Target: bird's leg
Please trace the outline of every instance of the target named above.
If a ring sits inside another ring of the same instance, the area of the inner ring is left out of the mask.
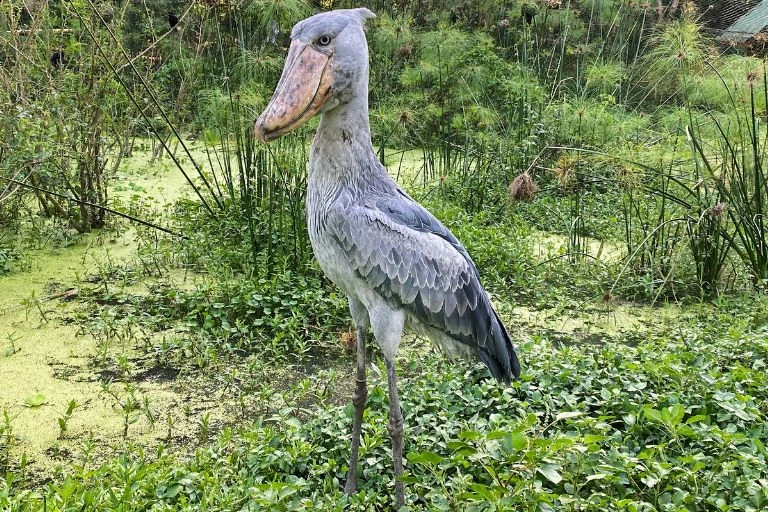
[[[403,418],[397,391],[394,362],[385,358],[386,364],[389,393],[390,403],[390,407],[388,429],[391,438],[395,479],[395,487],[397,508],[400,509],[404,504],[404,493],[403,482],[399,480],[403,473]]]
[[[352,494],[357,492],[356,474],[362,422],[367,398],[365,361],[366,357],[365,350],[365,330],[361,327],[357,327],[356,360],[356,387],[352,399],[355,410],[351,446],[350,462],[347,479],[345,486],[345,493]]]

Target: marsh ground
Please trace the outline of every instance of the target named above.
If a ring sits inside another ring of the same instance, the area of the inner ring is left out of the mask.
[[[150,333],[111,312],[109,300],[92,292],[101,289],[140,298],[151,293],[156,285],[188,290],[209,277],[179,268],[165,268],[161,274],[143,275],[136,229],[125,227],[83,236],[63,247],[31,249],[25,256],[19,270],[0,278],[0,406],[13,437],[9,450],[12,468],[24,457],[27,471],[41,481],[49,479],[57,470],[79,459],[84,446],[98,454],[90,463],[97,464],[121,452],[129,443],[151,448],[161,443],[183,451],[218,434],[223,428],[248,424],[254,412],[277,407],[275,403],[258,403],[269,398],[236,394],[223,374],[246,375],[250,356],[222,361],[211,370],[170,363],[158,355],[164,342],[187,331],[181,321]],[[680,314],[679,306],[653,307],[628,304],[613,304],[581,311],[565,308],[536,308],[504,303],[508,323],[517,336],[525,339],[528,328],[549,329],[554,339],[569,337],[587,343],[625,332],[640,333],[650,325],[660,325]],[[147,212],[165,212],[178,200],[192,195],[184,177],[164,160],[151,164],[148,144],[139,144],[131,157],[125,161],[109,190],[117,207],[141,199]],[[339,342],[320,363],[308,361],[262,368],[249,378],[283,381],[283,390],[321,369],[338,373],[330,393],[336,403],[345,403],[351,390],[348,333],[338,332]],[[394,176],[411,185],[419,179],[419,151],[387,158]],[[535,231],[532,255],[543,261],[562,251],[566,240],[560,235]],[[596,257],[615,258],[615,253],[591,242]],[[411,339],[416,354],[432,350],[427,343]],[[203,148],[192,146],[195,157],[203,157]],[[77,405],[70,415],[65,414],[72,400]]]

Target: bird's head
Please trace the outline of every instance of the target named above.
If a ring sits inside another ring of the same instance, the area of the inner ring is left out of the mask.
[[[332,11],[315,15],[296,24],[292,30],[290,47],[282,74],[272,98],[263,112],[255,122],[254,135],[262,141],[269,142],[297,128],[316,114],[328,111],[351,100],[360,92],[367,94],[367,90],[360,90],[368,84],[368,57],[367,44],[363,28],[366,20],[376,16],[365,8]]]

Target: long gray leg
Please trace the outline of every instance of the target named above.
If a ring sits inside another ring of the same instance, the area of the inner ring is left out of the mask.
[[[345,486],[345,492],[348,494],[353,494],[357,492],[356,474],[357,467],[359,446],[363,416],[367,399],[366,377],[365,330],[361,327],[357,327],[356,331],[357,335],[356,352],[356,387],[352,399],[355,410],[351,447],[350,461],[347,479]]]
[[[394,469],[394,472],[396,480],[395,487],[397,508],[399,509],[404,506],[404,490],[402,481],[399,480],[403,473],[403,418],[397,390],[394,362],[385,358],[386,364],[389,393],[390,405],[388,428],[391,437]]]

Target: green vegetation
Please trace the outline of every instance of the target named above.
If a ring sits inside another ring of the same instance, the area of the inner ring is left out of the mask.
[[[764,510],[768,501],[766,406],[768,398],[768,257],[766,152],[768,89],[764,52],[720,46],[702,26],[718,9],[700,10],[689,0],[659,14],[654,4],[619,0],[439,1],[367,2],[378,17],[370,27],[372,140],[394,176],[454,232],[469,251],[522,356],[523,378],[505,387],[492,380],[482,367],[448,363],[423,341],[407,338],[399,366],[406,433],[406,501],[410,510]],[[358,496],[343,495],[352,419],[351,325],[345,297],[325,279],[312,257],[304,220],[305,168],[313,125],[266,147],[255,142],[250,127],[279,78],[291,25],[317,10],[358,6],[345,0],[0,2],[0,509],[9,511],[200,510],[387,510],[393,503],[381,355],[373,348],[372,382],[363,430]]]
[[[624,333],[584,346],[585,340],[569,337],[553,343],[548,330],[529,329],[530,340],[521,346],[527,362],[524,379],[503,390],[483,372],[444,365],[439,356],[419,354],[404,361],[404,413],[408,431],[408,497],[414,508],[488,510],[536,509],[639,510],[759,510],[768,498],[764,484],[768,433],[765,428],[766,376],[765,303],[751,305],[722,301],[717,314],[704,309],[642,333]],[[130,509],[189,510],[204,507],[209,510],[258,509],[290,510],[386,508],[391,486],[384,380],[376,378],[365,420],[362,452],[364,486],[360,495],[348,497],[340,491],[348,452],[342,440],[351,428],[352,408],[319,401],[307,419],[298,420],[293,410],[282,411],[247,428],[222,435],[213,443],[185,459],[163,450],[149,451],[130,445],[123,456],[91,469],[82,469],[40,489],[21,492],[16,499],[0,496],[11,510],[39,510],[44,499],[51,510],[99,510]],[[78,467],[87,466],[87,454],[78,455]]]

